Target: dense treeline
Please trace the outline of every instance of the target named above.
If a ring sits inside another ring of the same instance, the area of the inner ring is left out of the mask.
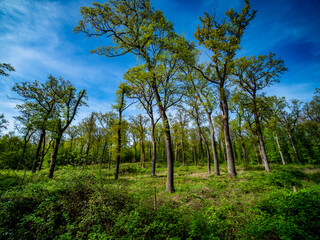
[[[88,37],[94,36],[112,38],[113,45],[100,47],[91,52],[110,57],[116,57],[129,53],[135,54],[139,63],[127,71],[117,93],[117,97],[112,111],[104,113],[94,112],[76,124],[72,123],[80,107],[85,104],[86,90],[77,91],[69,81],[50,75],[47,81],[42,83],[35,81],[16,83],[13,90],[23,102],[15,107],[21,112],[16,118],[16,129],[19,134],[11,132],[0,137],[0,167],[21,170],[41,171],[44,166],[49,168],[48,178],[53,178],[55,165],[70,165],[86,167],[95,163],[101,169],[115,165],[115,179],[118,179],[120,162],[139,162],[143,169],[146,162],[151,162],[150,176],[156,176],[156,166],[167,165],[167,192],[175,192],[173,177],[175,165],[206,165],[209,175],[214,167],[214,175],[219,176],[219,164],[226,162],[228,167],[228,174],[231,178],[237,175],[235,164],[242,164],[245,168],[250,164],[262,164],[266,172],[270,171],[269,163],[278,163],[319,164],[320,150],[320,90],[316,89],[312,101],[303,103],[295,99],[288,100],[278,96],[266,96],[263,90],[267,87],[280,81],[281,75],[287,70],[284,61],[273,53],[257,56],[237,56],[245,29],[254,18],[256,13],[250,6],[249,1],[245,0],[245,5],[239,13],[232,9],[225,13],[225,18],[220,21],[206,12],[200,19],[201,23],[194,34],[198,43],[188,42],[185,38],[174,31],[173,24],[165,18],[160,10],[155,10],[149,0],[121,1],[110,1],[104,4],[94,3],[92,7],[81,7],[81,14],[83,18],[73,30],[77,33],[83,33]],[[133,105],[139,107],[147,114],[135,116],[124,115],[126,109]],[[208,62],[199,62],[201,54],[197,47],[205,48],[209,57]],[[8,76],[7,71],[15,71],[10,64],[1,64],[1,76]],[[7,121],[2,113],[0,128],[6,128]]]

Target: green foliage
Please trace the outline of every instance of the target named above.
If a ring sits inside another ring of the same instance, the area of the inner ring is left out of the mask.
[[[28,172],[19,171],[15,174],[10,170],[3,171],[0,176],[0,239],[7,239],[318,239],[320,216],[319,168],[310,166],[300,167],[296,165],[274,166],[275,170],[268,174],[264,172],[262,165],[258,168],[251,167],[244,174],[238,169],[239,174],[236,179],[228,179],[225,165],[221,165],[221,176],[208,176],[205,168],[190,166],[181,166],[176,168],[176,194],[165,193],[165,168],[158,167],[158,178],[150,178],[149,169],[143,169],[137,164],[121,164],[119,181],[110,180],[112,174],[103,168],[100,176],[95,165],[83,170],[68,166],[57,169],[55,180],[47,178],[45,173],[32,174]],[[153,209],[153,186],[157,188],[157,210]],[[292,184],[298,187],[298,193],[293,192]],[[145,166],[150,169],[150,162]]]

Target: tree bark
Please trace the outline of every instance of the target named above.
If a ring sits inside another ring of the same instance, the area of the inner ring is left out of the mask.
[[[296,149],[294,140],[292,136],[292,135],[288,129],[287,128],[287,133],[289,137],[290,141],[294,151],[295,156],[297,163],[301,163],[298,155],[297,149]]]
[[[38,171],[41,171],[45,155],[45,151],[46,139],[46,134],[44,134],[43,146],[42,147],[41,159],[38,167]]]
[[[45,131],[43,128],[42,130],[39,141],[36,152],[32,168],[32,173],[35,173],[36,171],[36,169],[38,165],[39,157],[40,153],[43,140],[44,139]]]
[[[286,164],[282,151],[281,146],[279,140],[278,132],[276,132],[276,137],[275,135],[276,139],[276,140],[279,152],[281,157],[282,163],[283,165],[287,165]]]
[[[175,192],[174,183],[174,169],[173,160],[172,143],[170,129],[169,120],[166,114],[164,107],[163,107],[157,87],[154,82],[152,85],[152,87],[157,103],[160,115],[161,115],[162,120],[164,128],[164,134],[165,146],[167,158],[167,176],[166,191],[170,193]]]
[[[62,136],[63,135],[59,135],[56,139],[56,142],[55,142],[53,151],[50,165],[49,173],[48,177],[51,178],[53,178],[54,171],[56,163],[56,159],[57,157],[59,146]]]
[[[152,149],[152,164],[151,175],[152,177],[156,176],[155,170],[156,168],[156,142],[154,133],[155,129],[155,125],[153,119],[151,119],[151,133]]]
[[[207,114],[209,124],[210,132],[211,145],[213,154],[214,166],[215,176],[219,176],[220,175],[219,166],[217,151],[216,146],[215,140],[214,129],[212,121],[211,116]]]
[[[235,167],[232,145],[230,134],[229,119],[229,113],[227,99],[223,88],[220,88],[220,96],[222,100],[220,102],[220,106],[222,114],[223,124],[225,142],[226,152],[227,161],[228,169],[228,173],[229,177],[233,178],[237,175]]]

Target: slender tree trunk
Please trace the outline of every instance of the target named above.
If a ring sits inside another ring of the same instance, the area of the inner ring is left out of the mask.
[[[156,142],[154,133],[155,127],[155,125],[153,119],[151,119],[151,133],[152,149],[152,166],[151,175],[152,177],[156,176],[155,170],[156,168]]]
[[[26,150],[27,142],[27,135],[24,136],[24,141],[23,150],[18,163],[16,171],[17,170],[19,170],[19,168],[22,163],[24,159],[24,155]]]
[[[140,136],[141,153],[140,156],[140,163],[142,168],[145,168],[145,150],[144,137],[142,133]]]
[[[197,147],[193,146],[193,158],[195,166],[196,168],[197,164],[196,153],[196,148]]]
[[[115,180],[118,180],[119,172],[120,159],[121,147],[121,130],[122,116],[122,112],[120,109],[119,114],[119,119],[117,135],[118,135],[117,146],[116,153],[117,153],[116,157],[115,170],[115,176],[114,174]]]
[[[217,151],[216,146],[215,140],[214,129],[211,117],[212,116],[207,114],[210,129],[210,133],[211,145],[213,154],[214,166],[215,175],[218,176],[220,175],[219,166]]]
[[[207,161],[208,174],[211,174],[211,166],[210,161],[211,159],[210,154],[209,145],[207,140],[203,134],[201,128],[199,124],[198,119],[197,120],[197,125],[199,133],[204,143],[206,151]]]
[[[263,164],[265,168],[265,171],[268,172],[270,171],[269,163],[268,160],[265,148],[265,144],[264,142],[263,135],[261,127],[260,121],[257,114],[256,105],[255,101],[254,100],[253,106],[253,110],[255,121],[256,126],[257,128],[256,133],[258,138],[259,144],[259,148]]]
[[[225,142],[226,152],[227,161],[228,169],[228,173],[229,177],[233,178],[237,175],[235,167],[233,152],[231,139],[230,135],[229,118],[229,111],[228,107],[227,98],[224,92],[224,88],[220,88],[220,97],[222,100],[220,103],[220,107],[222,114],[223,126]]]
[[[133,140],[134,140],[134,152],[133,163],[137,162],[136,161],[136,156],[137,152],[136,145],[137,144],[136,141],[135,136]]]
[[[32,173],[35,173],[36,171],[36,169],[38,165],[39,157],[41,149],[42,143],[44,138],[45,132],[44,128],[41,133],[38,145],[35,156],[32,168]]]
[[[278,132],[276,132],[276,137],[275,135],[276,139],[276,140],[278,148],[281,158],[283,165],[287,165],[286,164],[282,151],[281,146],[279,140]]]
[[[175,143],[175,160],[176,164],[178,160],[178,145],[176,141]]]
[[[44,134],[43,146],[42,147],[41,159],[38,167],[38,171],[41,171],[45,155],[46,138],[46,134]]]
[[[295,156],[297,163],[301,163],[299,158],[297,150],[295,144],[294,140],[292,136],[292,135],[288,129],[287,128],[287,133],[289,137],[292,147],[294,151]]]
[[[112,153],[111,151],[112,147],[110,146],[109,150],[108,163],[108,168],[109,172],[111,168],[111,163]]]
[[[56,160],[58,152],[59,146],[62,136],[60,135],[59,135],[56,140],[54,146],[51,160],[49,172],[48,178],[53,178],[54,170],[55,170]]]
[[[185,166],[185,152],[184,145],[183,136],[181,139],[182,154],[182,165]]]
[[[204,154],[202,140],[201,141],[202,138],[200,132],[199,133],[199,141],[200,153],[199,151],[200,155],[200,158],[202,166],[203,168],[204,166],[204,162],[203,157],[204,159]]]
[[[161,158],[160,148],[161,138],[159,135],[158,140],[158,165],[160,165],[160,156]]]

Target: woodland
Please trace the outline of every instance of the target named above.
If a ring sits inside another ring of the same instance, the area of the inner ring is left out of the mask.
[[[20,114],[15,117],[15,131],[0,135],[0,239],[320,239],[320,88],[315,89],[312,98],[309,102],[268,95],[264,92],[268,87],[279,82],[287,69],[284,61],[274,53],[256,56],[237,56],[246,28],[258,13],[251,8],[249,1],[245,0],[241,11],[228,10],[222,20],[205,12],[200,18],[200,24],[194,34],[196,42],[191,42],[175,32],[172,22],[166,19],[161,10],[154,9],[150,0],[110,0],[103,4],[97,3],[80,9],[81,17],[73,32],[94,42],[94,37],[106,39],[106,44],[90,52],[121,62],[121,55],[130,54],[137,58],[137,65],[127,70],[118,88],[112,110],[107,112],[94,112],[76,123],[74,119],[81,108],[86,107],[88,98],[85,89],[77,90],[69,80],[52,75],[42,81],[16,82],[12,90],[21,102],[16,106]],[[16,70],[10,63],[2,63],[0,67],[0,77],[10,79],[10,73]],[[139,108],[143,113],[129,116],[125,113],[129,107]],[[8,121],[3,113],[0,118],[0,131],[7,129]],[[209,61],[199,61],[204,48]]]

